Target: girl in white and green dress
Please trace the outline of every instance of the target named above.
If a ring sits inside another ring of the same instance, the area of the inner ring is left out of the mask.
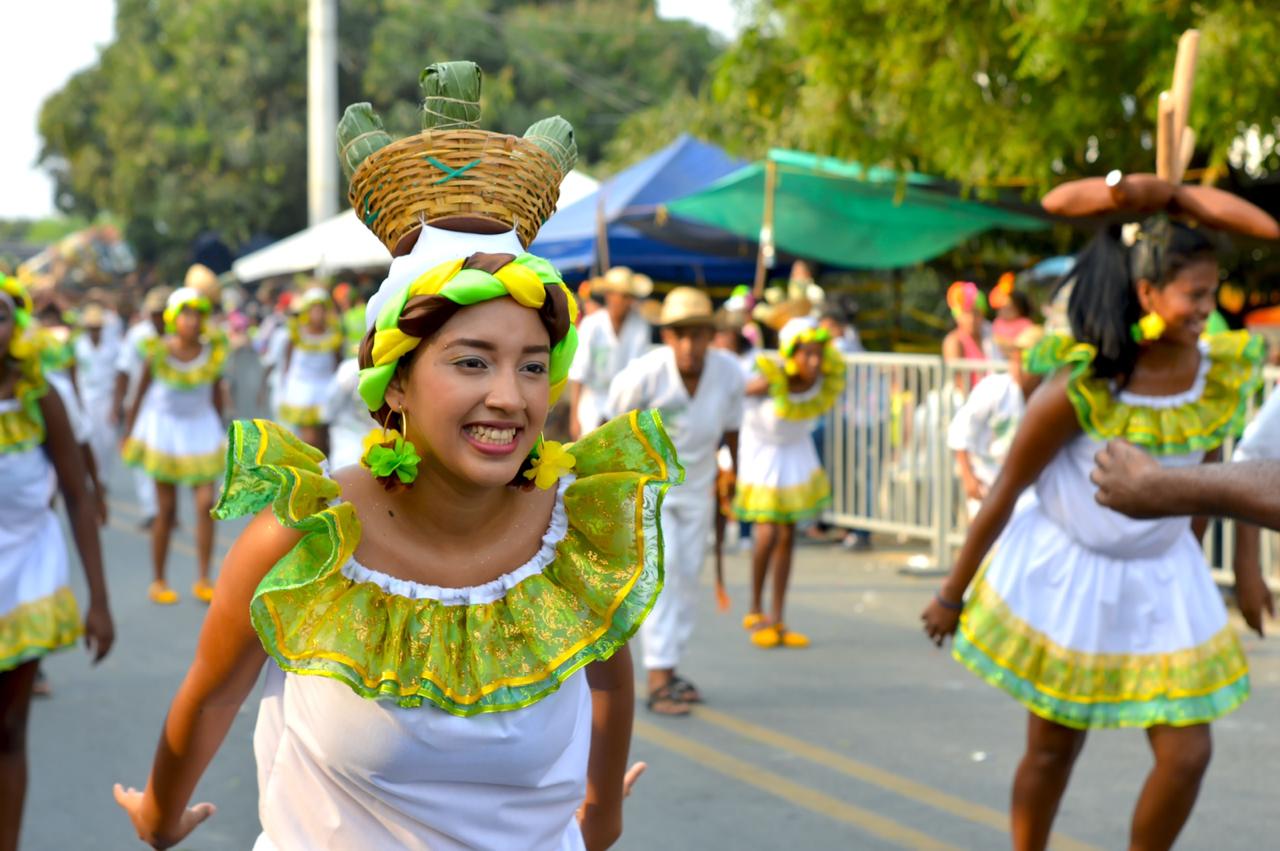
[[[98,661],[110,650],[114,635],[103,574],[97,520],[71,427],[58,394],[49,392],[36,347],[30,337],[31,305],[25,289],[13,278],[0,274],[0,484],[0,644],[0,799],[0,848],[17,848],[26,783],[26,721],[39,659],[48,653],[74,645],[82,633],[77,604],[69,585],[67,549],[61,526],[51,505],[56,494],[61,493],[89,587],[90,603],[82,631]]]
[[[813,443],[812,432],[817,418],[827,412],[840,397],[845,385],[845,363],[827,333],[811,318],[790,319],[779,332],[779,359],[765,354],[757,358],[755,375],[747,384],[747,399],[740,436],[739,467],[733,509],[738,519],[755,523],[751,606],[742,623],[756,647],[807,647],[809,638],[786,627],[784,621],[785,598],[789,583],[797,523],[815,518],[830,503],[830,485]],[[773,594],[769,614],[764,613],[764,587],[770,571],[773,575]]]
[[[345,338],[328,292],[320,287],[312,287],[304,292],[296,305],[296,315],[289,324],[289,340],[284,356],[284,371],[278,417],[306,442],[327,453],[330,447],[328,400],[331,396],[334,377],[341,359]]]
[[[208,603],[214,591],[210,579],[214,532],[210,511],[214,505],[215,486],[223,471],[225,447],[221,410],[223,396],[221,385],[229,347],[224,334],[206,328],[212,305],[195,290],[184,286],[170,296],[165,310],[166,334],[147,341],[145,368],[126,425],[122,453],[125,463],[145,471],[156,481],[157,515],[151,526],[154,579],[147,592],[152,602],[162,605],[175,604],[180,597],[167,583],[166,566],[170,539],[176,516],[177,486],[191,486],[196,510],[196,541],[198,577],[191,590],[196,599]]]

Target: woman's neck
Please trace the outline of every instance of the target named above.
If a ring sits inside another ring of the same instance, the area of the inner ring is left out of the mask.
[[[519,492],[509,487],[487,487],[465,482],[424,458],[413,487],[391,495],[392,510],[413,524],[415,535],[441,542],[460,541],[474,541],[488,529],[503,529],[509,526],[509,508]]]

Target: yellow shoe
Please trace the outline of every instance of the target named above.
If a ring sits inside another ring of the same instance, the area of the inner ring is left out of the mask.
[[[148,594],[149,599],[154,603],[158,605],[171,605],[176,604],[179,600],[179,595],[165,583],[160,581],[153,581],[149,587]]]
[[[807,648],[810,644],[810,640],[806,635],[788,630],[782,624],[778,624],[778,629],[781,633],[781,645],[788,648]]]
[[[761,625],[765,619],[763,614],[758,612],[745,614],[742,621],[742,629],[750,631],[755,629]]]
[[[776,626],[765,626],[753,632],[750,637],[753,644],[759,647],[768,649],[778,647],[782,640],[781,634]]]
[[[206,580],[200,579],[196,581],[191,590],[193,595],[199,600],[205,603],[210,603],[213,598],[214,592],[214,587]]]

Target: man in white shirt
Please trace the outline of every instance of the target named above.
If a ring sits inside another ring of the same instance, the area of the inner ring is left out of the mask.
[[[636,308],[636,300],[646,298],[652,293],[653,283],[647,276],[637,274],[625,267],[614,267],[592,286],[592,294],[603,294],[605,307],[582,319],[578,329],[579,345],[569,373],[570,387],[570,434],[575,440],[606,421],[605,411],[611,382],[620,371],[650,348],[652,330]]]
[[[648,671],[649,709],[661,714],[684,715],[701,697],[695,687],[676,672],[694,628],[699,571],[705,558],[708,537],[713,529],[718,448],[726,444],[736,470],[738,431],[742,422],[745,381],[736,359],[730,353],[709,348],[715,332],[711,302],[703,291],[690,287],[678,287],[663,302],[661,321],[663,345],[632,362],[613,379],[608,398],[608,410],[613,416],[634,409],[658,408],[685,472],[685,482],[670,489],[662,507],[665,578],[663,590],[642,629],[645,667]]]
[[[164,311],[171,289],[163,286],[156,286],[147,291],[142,304],[142,318],[130,326],[117,353],[115,363],[115,386],[110,412],[112,427],[122,421],[126,404],[131,404],[140,382],[145,364],[145,350],[148,341],[164,333]],[[142,524],[148,527],[156,512],[155,482],[142,469],[132,470],[138,502],[144,519]]]
[[[115,429],[111,414],[115,379],[115,366],[121,343],[120,334],[111,335],[107,330],[107,311],[99,303],[89,303],[82,310],[80,320],[81,333],[74,338],[77,385],[86,416],[91,428],[89,441],[97,463],[100,479],[108,482],[116,451]]]

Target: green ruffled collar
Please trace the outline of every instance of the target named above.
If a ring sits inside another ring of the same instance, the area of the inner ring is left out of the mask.
[[[662,584],[660,505],[667,488],[683,480],[683,471],[656,412],[634,412],[612,421],[574,444],[576,480],[562,482],[543,547],[552,557],[536,559],[491,583],[467,589],[439,589],[398,580],[359,565],[352,559],[360,538],[360,523],[353,506],[340,500],[340,486],[322,472],[323,455],[269,420],[238,421],[231,426],[226,480],[215,518],[246,516],[270,505],[279,523],[304,533],[296,546],[267,573],[251,601],[250,616],[264,648],[286,672],[335,678],[363,697],[388,699],[407,709],[429,704],[459,717],[519,709],[539,701],[585,664],[609,657],[633,635],[655,601]]]
[[[1146,397],[1116,389],[1111,380],[1093,377],[1092,366],[1097,350],[1066,335],[1049,335],[1024,355],[1026,368],[1031,372],[1044,375],[1064,369],[1071,370],[1066,389],[1084,433],[1099,441],[1123,438],[1161,456],[1211,451],[1242,430],[1251,398],[1261,384],[1265,349],[1263,340],[1246,332],[1226,332],[1201,338],[1202,363],[1194,385],[1187,392],[1167,397]]]
[[[792,393],[789,389],[785,363],[774,356],[760,355],[757,359],[757,367],[769,384],[769,396],[779,417],[790,420],[812,419],[821,416],[832,408],[843,392],[846,380],[846,367],[843,357],[830,340],[824,344],[821,372],[816,388],[802,393]]]
[[[30,357],[18,359],[19,377],[15,383],[13,399],[0,400],[0,454],[26,451],[42,444],[45,438],[45,424],[38,400],[48,391],[39,356],[34,354]]]
[[[160,335],[147,339],[144,344],[150,354],[149,361],[153,377],[164,384],[180,389],[188,390],[213,383],[222,375],[228,352],[228,339],[225,334],[215,333],[206,341],[202,353],[190,362],[181,362],[174,359],[168,349],[166,338]]]

